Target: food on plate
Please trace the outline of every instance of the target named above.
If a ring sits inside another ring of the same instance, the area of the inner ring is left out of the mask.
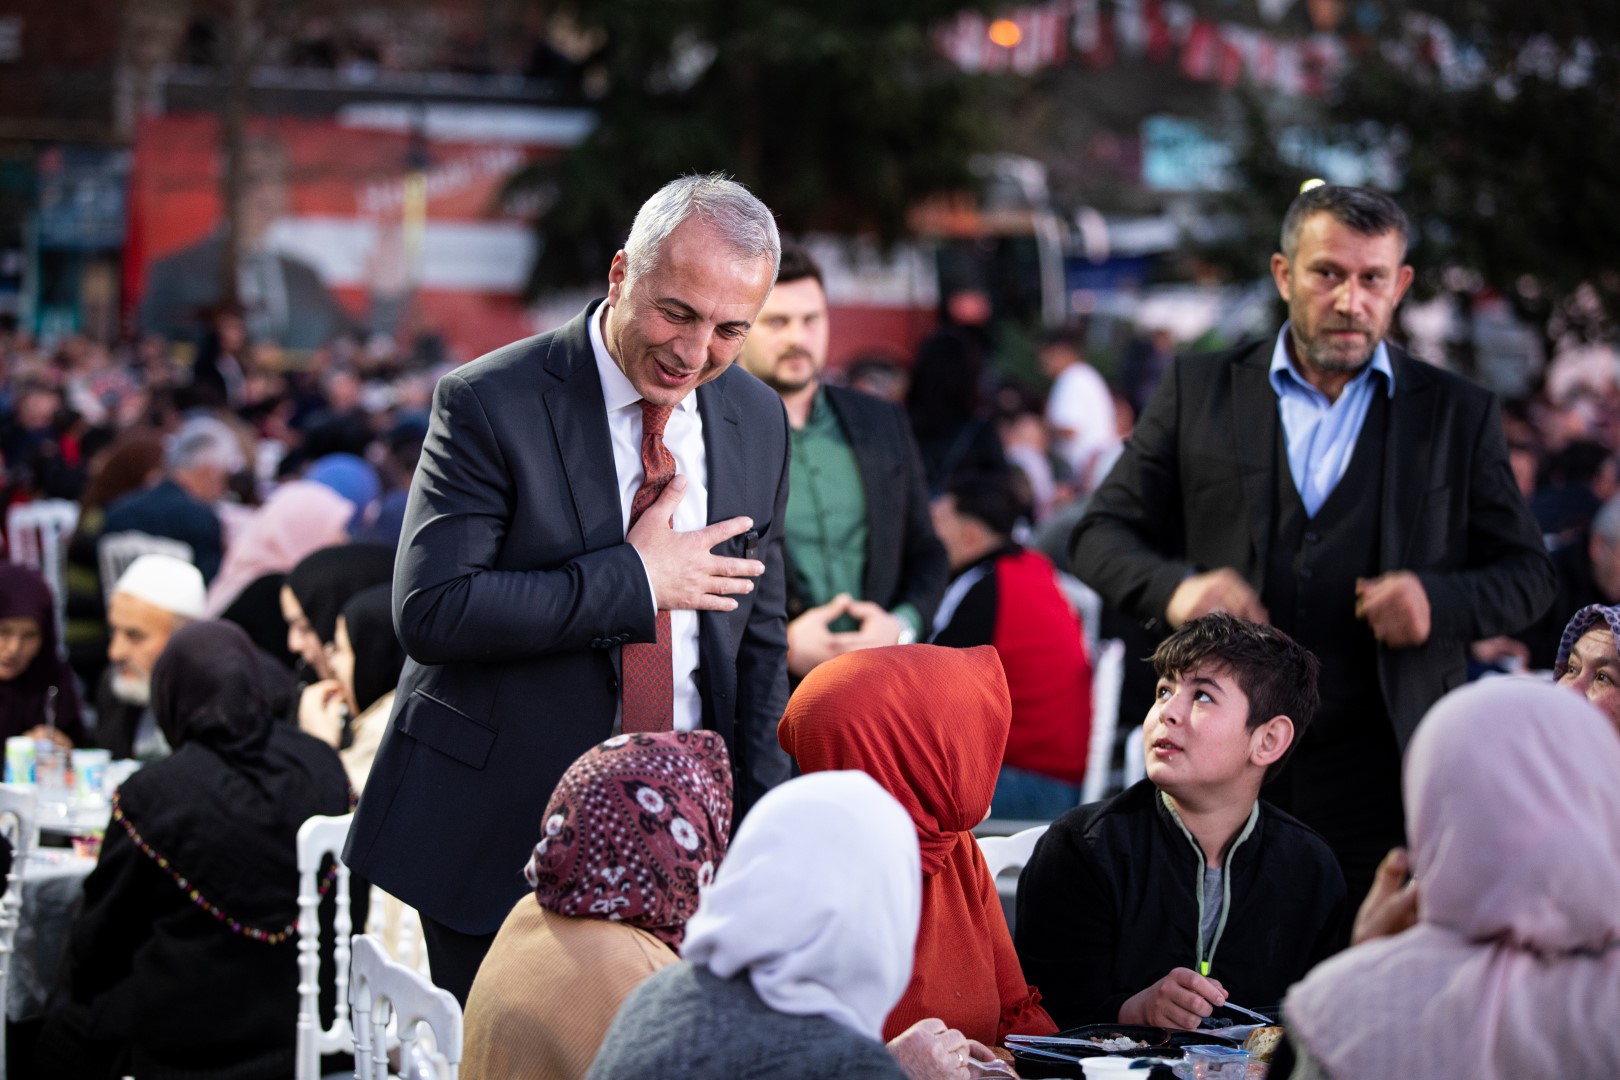
[[[1112,1037],[1099,1037],[1086,1040],[1102,1049],[1112,1052],[1117,1052],[1138,1049],[1151,1045],[1146,1042],[1137,1040],[1124,1035]]]
[[[1252,1059],[1269,1062],[1284,1037],[1284,1029],[1279,1026],[1258,1027],[1250,1033],[1243,1044],[1243,1049],[1249,1052]]]

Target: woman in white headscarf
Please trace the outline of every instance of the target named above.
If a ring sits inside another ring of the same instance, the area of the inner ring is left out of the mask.
[[[644,1077],[813,1078],[839,1076],[901,1079],[906,1076],[880,1037],[885,1019],[909,983],[921,902],[921,865],[915,826],[898,803],[863,772],[833,771],[795,779],[771,791],[746,816],[723,864],[686,927],[682,962],[655,973],[629,996],[607,1033],[587,1080],[639,1080]],[[954,1033],[959,1045],[945,1052],[955,1066],[984,1052]],[[943,1039],[948,1033],[940,1023],[931,1038]]]
[[[1620,850],[1620,741],[1604,716],[1582,699],[1560,688],[1526,679],[1478,682],[1446,696],[1426,715],[1408,751],[1403,778],[1417,896],[1417,924],[1404,932],[1357,946],[1322,964],[1289,993],[1283,1007],[1298,1056],[1294,1080],[1383,1080],[1400,1076],[1437,1080],[1529,1080],[1613,1076],[1620,1056]]]

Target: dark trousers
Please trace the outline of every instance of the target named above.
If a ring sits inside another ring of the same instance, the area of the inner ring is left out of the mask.
[[[479,935],[464,934],[423,915],[421,921],[434,985],[450,992],[464,1008],[477,972],[495,937],[494,933]]]

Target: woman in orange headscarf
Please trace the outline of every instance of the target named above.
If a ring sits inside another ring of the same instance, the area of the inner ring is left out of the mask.
[[[1022,974],[992,877],[970,830],[988,815],[1011,721],[1011,702],[1002,665],[993,646],[961,649],[913,645],[855,651],[818,666],[794,692],[779,729],[779,742],[805,772],[856,768],[872,776],[907,809],[917,829],[922,854],[923,902],[912,980],[884,1027],[884,1038],[891,1038],[919,1019],[937,1016],[969,1038],[995,1046],[1009,1034],[1050,1034],[1057,1029]]]

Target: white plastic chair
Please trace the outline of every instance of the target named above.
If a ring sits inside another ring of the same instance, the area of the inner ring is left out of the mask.
[[[8,510],[6,522],[8,548],[11,562],[27,566],[37,571],[44,577],[54,596],[59,648],[65,656],[64,623],[66,586],[64,565],[67,545],[77,524],[79,513],[78,503],[64,500],[43,500],[14,506]]]
[[[1086,771],[1083,781],[1080,801],[1082,805],[1099,800],[1108,794],[1115,733],[1118,721],[1119,702],[1125,673],[1125,644],[1117,639],[1108,639],[1099,642],[1093,657],[1092,721]]]
[[[350,872],[339,856],[346,841],[353,815],[317,816],[305,820],[297,835],[297,859],[300,878],[298,898],[299,1001],[295,1074],[296,1080],[320,1080],[320,1056],[345,1050],[352,1044],[348,1004],[349,953],[351,930]],[[317,878],[323,861],[328,854],[336,860],[335,953],[336,1008],[331,1028],[322,1028],[319,1015],[320,896]]]
[[[354,936],[350,1001],[357,1080],[389,1080],[388,1057],[390,1023],[398,1037],[398,1061],[409,1064],[418,1056],[418,1026],[426,1024],[433,1035],[434,1056],[443,1060],[445,1080],[457,1080],[463,1045],[463,1015],[458,1001],[447,991],[433,986],[425,976],[403,965],[389,961],[382,942],[370,934]]]
[[[340,859],[354,815],[310,817],[299,829],[297,843],[300,878],[298,936],[300,981],[295,1080],[319,1080],[321,1056],[348,1050],[355,1035],[349,1026],[349,948],[353,927],[349,868]],[[417,912],[375,887],[371,887],[365,931],[383,939],[389,955],[426,976],[429,970]],[[325,857],[336,859],[334,973],[337,1006],[331,1027],[322,1028],[319,1014],[320,929],[318,876]]]
[[[32,788],[19,785],[0,784],[0,832],[12,844],[13,856],[10,870],[6,876],[4,891],[0,898],[0,1080],[4,1080],[6,1073],[5,1011],[8,1000],[10,968],[22,905],[22,881],[23,869],[37,841],[36,794]]]
[[[1008,871],[1021,871],[1029,859],[1037,842],[1050,826],[1044,824],[1028,828],[1009,836],[978,836],[977,841],[992,876],[997,882],[998,893],[1008,898],[1016,895],[1017,881],[1016,873],[1006,882],[1001,881],[1001,875]]]
[[[110,603],[117,581],[134,561],[142,555],[151,554],[169,555],[190,563],[195,562],[192,546],[182,541],[133,530],[101,535],[97,545],[97,555],[105,602]]]

